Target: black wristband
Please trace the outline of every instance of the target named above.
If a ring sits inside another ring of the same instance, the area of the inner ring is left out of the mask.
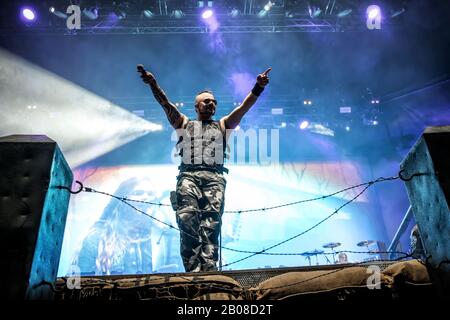
[[[257,83],[256,82],[251,92],[256,96],[260,96],[260,94],[264,91],[264,87],[261,86]]]

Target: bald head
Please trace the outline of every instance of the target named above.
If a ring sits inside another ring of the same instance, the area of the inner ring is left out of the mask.
[[[198,94],[195,99],[195,108],[197,115],[197,119],[200,120],[210,120],[215,113],[217,104],[217,102],[212,92],[208,91],[205,91]]]

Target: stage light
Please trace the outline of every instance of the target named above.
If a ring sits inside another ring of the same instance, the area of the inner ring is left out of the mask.
[[[68,18],[67,14],[64,13],[55,9],[56,8],[52,6],[52,7],[49,8],[49,12],[53,14],[59,18],[63,19],[67,19]]]
[[[341,18],[349,15],[352,11],[352,9],[346,9],[342,11],[340,11],[337,15],[337,17]]]
[[[406,11],[405,8],[401,8],[401,9],[395,11],[391,14],[391,18],[397,17],[398,16],[402,14]]]
[[[151,132],[162,130],[161,125],[143,119],[113,103],[65,79],[4,50],[0,49],[0,70],[9,77],[0,77],[0,124],[0,136],[15,134],[44,134],[57,141],[63,152],[67,161],[72,168],[91,160]],[[33,79],[33,86],[24,86],[30,79]]]
[[[308,12],[310,17],[313,18],[317,18],[321,13],[321,9],[318,7],[312,6],[308,4]]]
[[[285,128],[287,126],[286,122],[282,122],[281,124],[281,128]]]
[[[307,105],[307,100],[304,100],[303,103],[305,105]]]
[[[143,14],[146,18],[150,18],[149,19],[154,17],[154,15],[152,11],[148,10],[143,10]]]
[[[306,129],[309,125],[309,122],[306,120],[305,120],[301,122],[299,126],[300,129],[302,130]]]
[[[274,3],[273,4],[270,0],[264,7],[265,12],[266,11],[269,11],[272,7]]]
[[[347,132],[350,131],[350,126],[346,126],[345,129]]]
[[[26,20],[30,21],[34,21],[36,17],[35,11],[30,8],[25,8],[23,9],[22,10],[22,15]]]
[[[234,18],[238,16],[240,12],[239,11],[238,9],[234,8],[229,12],[229,15]]]
[[[240,126],[239,125],[235,127],[235,130],[240,130]]]
[[[87,9],[89,8],[85,8],[83,9],[83,13],[88,19],[92,20],[96,20],[98,17],[98,9],[96,8]]]
[[[203,11],[202,15],[201,15],[203,19],[208,19],[212,17],[213,15],[213,11],[210,9],[206,9],[208,10]]]
[[[125,11],[128,7],[127,3],[117,3],[119,4],[114,4],[113,12],[116,17],[120,20],[126,19],[127,15],[127,12]]]
[[[263,17],[267,16],[268,11],[264,9],[263,9],[256,15],[260,18],[264,18]]]
[[[184,104],[182,101],[180,104],[181,107],[185,105]]]
[[[179,19],[183,17],[184,15],[183,11],[181,10],[180,10],[176,9],[178,10],[173,10],[171,14],[171,16],[176,17],[174,18]]]
[[[310,100],[308,100],[308,105],[312,105],[312,101]]]
[[[286,11],[285,13],[285,17],[289,18],[293,18],[294,17],[294,13],[291,11]]]
[[[368,17],[369,19],[373,19],[377,18],[380,14],[380,10],[378,6],[374,6],[374,7],[370,9],[368,13]]]

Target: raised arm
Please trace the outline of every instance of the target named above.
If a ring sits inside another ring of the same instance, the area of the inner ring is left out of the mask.
[[[185,115],[181,113],[175,105],[169,101],[165,93],[159,86],[153,74],[149,72],[144,69],[143,65],[138,65],[137,69],[141,74],[141,78],[143,79],[144,83],[149,84],[155,98],[162,107],[166,114],[168,120],[174,129],[180,128],[187,119]]]
[[[226,129],[234,129],[238,126],[240,122],[243,117],[254,104],[264,89],[264,88],[269,82],[268,73],[272,70],[269,67],[264,73],[257,75],[256,83],[254,87],[250,93],[246,97],[241,104],[237,107],[229,114],[221,119],[221,123],[223,121],[224,125]]]

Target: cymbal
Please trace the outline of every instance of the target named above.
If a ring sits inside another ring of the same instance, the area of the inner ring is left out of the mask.
[[[329,243],[328,243],[322,246],[324,248],[333,248],[338,247],[342,244],[338,242],[331,242]]]
[[[307,251],[300,254],[303,256],[312,256],[320,254],[322,254],[325,252],[322,250],[316,250],[318,249],[311,251]]]
[[[373,240],[365,240],[363,241],[362,241],[356,244],[360,247],[367,246],[374,244],[376,242]]]

